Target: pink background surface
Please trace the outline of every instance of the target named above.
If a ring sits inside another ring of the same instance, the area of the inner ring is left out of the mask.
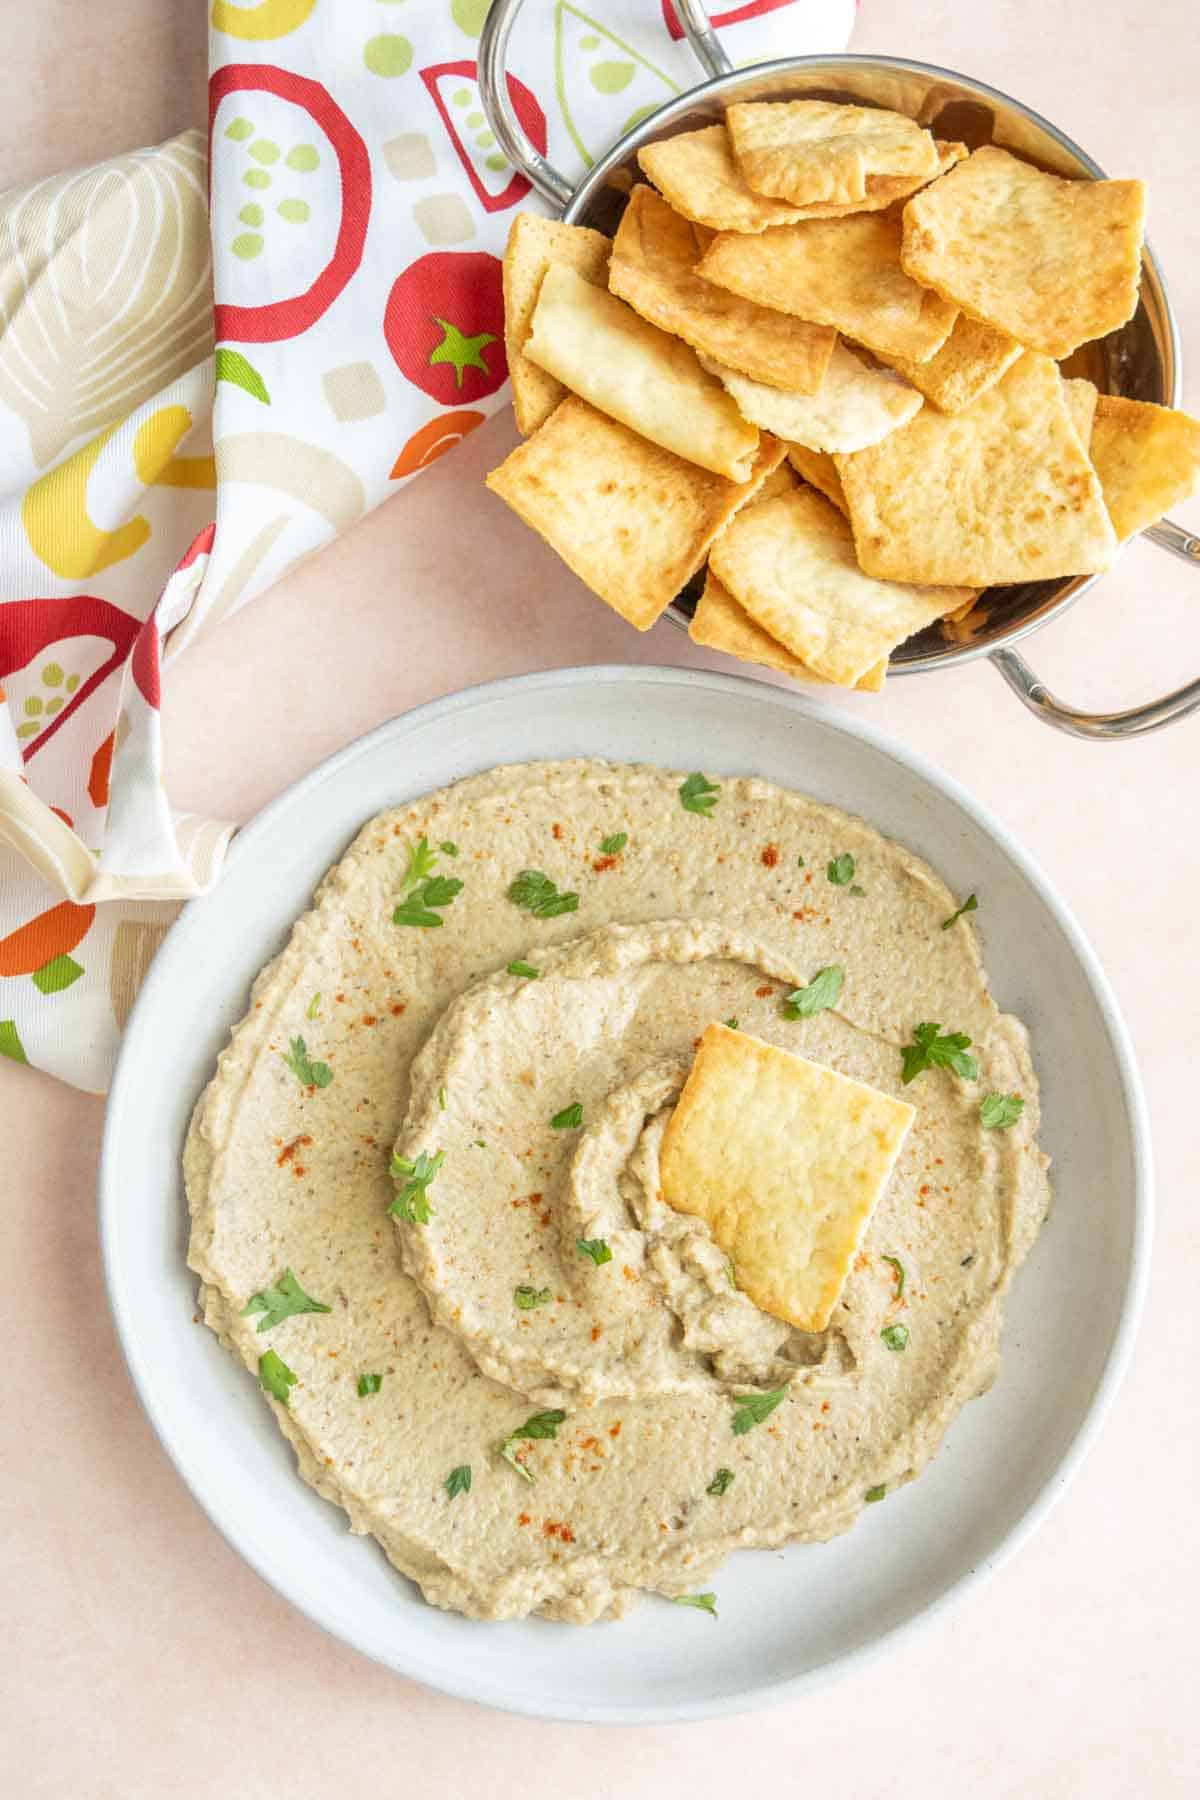
[[[435,1794],[644,1798],[744,1792],[751,1758],[755,1788],[901,1800],[909,1794],[1168,1796],[1196,1793],[1200,1770],[1195,1617],[1200,1593],[1196,1299],[1200,1268],[1195,1080],[1200,954],[1194,795],[1200,720],[1124,747],[1080,744],[1037,726],[986,664],[829,702],[875,721],[954,772],[1041,860],[1101,954],[1132,1029],[1148,1091],[1160,1181],[1160,1212],[1147,1316],[1129,1375],[1083,1472],[1047,1524],[1000,1575],[900,1649],[805,1699],[749,1719],[624,1731],[535,1724],[441,1698],[372,1666],[307,1625],[238,1561],[185,1493],[136,1405],[114,1338],[100,1276],[93,1203],[102,1105],[22,1069],[0,1071],[0,1314],[5,1336],[5,1473],[0,1488],[0,1576],[9,1640],[0,1692],[1,1787],[24,1796],[116,1797]],[[169,787],[177,804],[242,819],[337,746],[414,703],[493,676],[574,663],[641,660],[719,667],[667,623],[641,639],[587,595],[480,485],[513,438],[503,416],[335,546],[186,656],[168,676],[165,709]],[[1107,0],[867,0],[854,46],[940,62],[992,81],[1048,114],[1114,174],[1140,174],[1150,185],[1150,233],[1166,270],[1186,349],[1200,344],[1200,226],[1192,151],[1200,62],[1193,0],[1164,0],[1148,11]],[[6,184],[145,142],[202,119],[205,36],[200,0],[114,0],[102,10],[49,0],[9,12],[0,177]],[[1134,545],[1102,587],[1028,647],[1038,673],[1073,703],[1112,708],[1174,685],[1200,668],[1196,576],[1151,546]],[[1200,383],[1190,381],[1184,404],[1200,413]],[[1177,515],[1200,530],[1200,500]]]

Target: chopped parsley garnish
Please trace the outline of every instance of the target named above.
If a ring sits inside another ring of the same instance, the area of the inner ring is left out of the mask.
[[[960,907],[942,922],[941,929],[944,931],[948,930],[964,915],[977,910],[978,902],[975,894],[971,893]]]
[[[603,838],[600,845],[600,852],[604,855],[617,855],[624,849],[628,842],[628,832],[619,832]]]
[[[594,1239],[576,1239],[576,1246],[579,1252],[589,1257],[597,1267],[612,1261],[612,1251],[607,1241],[601,1237]]]
[[[796,989],[783,999],[783,1012],[785,1017],[792,1020],[810,1017],[835,1005],[840,995],[845,977],[843,965],[835,964],[820,969],[806,987]]]
[[[312,1060],[308,1057],[305,1039],[297,1035],[291,1039],[288,1053],[280,1053],[284,1061],[304,1086],[327,1087],[333,1081],[333,1071],[325,1062]]]
[[[1020,1095],[992,1093],[984,1097],[980,1104],[979,1113],[981,1124],[987,1129],[1007,1129],[1016,1123],[1024,1111],[1025,1101]]]
[[[449,1498],[452,1499],[461,1494],[470,1492],[472,1481],[472,1471],[470,1465],[459,1465],[452,1469],[443,1484]]]
[[[553,1116],[550,1122],[553,1129],[558,1130],[578,1129],[583,1124],[583,1108],[582,1103],[577,1101],[569,1105]]]
[[[440,843],[439,849],[445,854],[453,858],[458,856],[459,852],[459,848],[457,844],[450,840],[445,840]]]
[[[538,1289],[530,1284],[522,1284],[514,1287],[514,1302],[519,1310],[530,1310],[549,1304],[552,1298],[552,1290],[548,1287]]]
[[[378,1393],[381,1388],[383,1377],[382,1373],[365,1373],[359,1375],[357,1382],[357,1393],[359,1397],[366,1397]]]
[[[851,897],[861,898],[866,896],[866,889],[857,883],[852,883],[849,889],[849,893]]]
[[[709,782],[702,773],[697,772],[689,775],[677,790],[683,809],[710,818],[720,792],[720,785]]]
[[[692,1607],[705,1611],[715,1618],[717,1617],[716,1595],[712,1591],[702,1593],[671,1596],[675,1604]]]
[[[575,912],[579,904],[579,894],[573,891],[560,893],[554,881],[541,871],[528,869],[519,873],[507,890],[507,896],[515,904],[539,918],[549,918]]]
[[[713,1478],[707,1486],[706,1493],[712,1496],[721,1496],[727,1491],[735,1478],[734,1472],[726,1467],[721,1467],[716,1472]]]
[[[506,967],[506,972],[514,976],[532,980],[540,978],[540,970],[525,962],[519,960],[508,963]]]
[[[253,1295],[242,1310],[242,1316],[261,1313],[257,1328],[260,1333],[271,1329],[290,1316],[305,1313],[329,1313],[330,1307],[312,1298],[304,1292],[292,1270],[286,1267],[278,1282]]]
[[[500,1456],[511,1465],[523,1479],[530,1483],[534,1482],[536,1476],[517,1458],[515,1445],[522,1440],[552,1440],[556,1438],[558,1426],[565,1422],[567,1414],[558,1408],[533,1415],[521,1426],[508,1434],[498,1447]]]
[[[948,1068],[965,1079],[976,1080],[979,1072],[976,1059],[967,1052],[972,1040],[961,1032],[941,1035],[940,1023],[922,1022],[915,1026],[913,1043],[902,1048],[902,1083],[907,1084],[923,1071],[936,1067]]]
[[[864,1497],[865,1502],[869,1504],[878,1503],[886,1497],[887,1489],[885,1483],[871,1487],[867,1490]]]
[[[439,911],[451,904],[464,887],[461,880],[431,874],[437,862],[437,852],[432,850],[426,837],[422,836],[411,851],[399,901],[393,911],[392,922],[396,925],[425,928],[439,928],[445,923]],[[451,853],[456,854],[456,848],[451,846]]]
[[[909,1341],[909,1328],[902,1323],[894,1323],[882,1329],[880,1335],[888,1350],[899,1353],[905,1349]]]
[[[739,1287],[734,1263],[731,1257],[726,1256],[724,1260],[724,1273],[729,1284],[732,1289],[739,1292]]]
[[[429,1202],[428,1189],[444,1162],[445,1151],[439,1150],[431,1156],[421,1151],[413,1162],[393,1153],[389,1170],[399,1191],[388,1207],[388,1213],[413,1223],[426,1224],[431,1220],[433,1210]]]
[[[296,1384],[298,1378],[274,1350],[268,1350],[259,1360],[259,1377],[262,1387],[286,1407],[289,1403],[289,1393],[292,1386]]]
[[[445,1111],[447,1107],[447,1096],[445,1087],[441,1086],[438,1092],[438,1099],[439,1109]]]
[[[880,1259],[889,1265],[894,1269],[896,1277],[896,1298],[902,1297],[905,1290],[906,1278],[904,1266],[900,1259],[892,1255],[885,1255]]]
[[[320,1010],[322,999],[321,991],[317,991],[312,997],[306,1010],[306,1017],[310,1020],[315,1019],[318,1015]]]
[[[736,1395],[732,1397],[736,1407],[732,1420],[733,1435],[743,1435],[762,1422],[777,1408],[787,1395],[788,1389],[786,1385],[766,1392]]]
[[[735,1016],[732,1016],[725,1021],[726,1028],[735,1031],[740,1029],[739,1019]]]
[[[805,868],[805,858],[801,855],[797,855],[797,868]]]
[[[827,863],[827,880],[835,886],[848,886],[853,880],[856,868],[855,858],[849,853],[843,853]]]

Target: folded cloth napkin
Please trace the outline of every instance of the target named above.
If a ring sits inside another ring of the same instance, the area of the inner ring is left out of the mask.
[[[474,57],[489,0],[343,8],[329,0],[212,0],[209,141],[198,132],[0,197],[0,1054],[102,1092],[138,985],[178,905],[216,880],[233,825],[172,810],[161,785],[161,661],[255,596],[459,441],[507,399],[500,256],[514,207],[543,204],[499,152],[482,113]],[[513,36],[510,94],[530,136],[568,175],[581,175],[628,126],[700,78],[671,0],[529,0]],[[853,25],[854,0],[749,0],[712,13],[736,63],[843,48]]]

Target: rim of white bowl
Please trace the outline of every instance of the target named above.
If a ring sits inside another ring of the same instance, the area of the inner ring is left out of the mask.
[[[242,855],[277,816],[338,770],[397,733],[461,714],[501,696],[594,684],[746,691],[748,697],[817,719],[833,731],[857,739],[902,767],[958,807],[999,846],[1021,877],[1050,911],[1089,983],[1113,1047],[1130,1129],[1134,1211],[1129,1267],[1116,1328],[1096,1386],[1067,1450],[1020,1518],[970,1570],[909,1616],[821,1666],[770,1682],[754,1682],[722,1696],[658,1705],[603,1707],[558,1703],[524,1703],[478,1682],[431,1679],[415,1661],[384,1658],[354,1644],[316,1611],[287,1592],[209,1504],[174,1436],[170,1415],[154,1401],[125,1305],[115,1241],[117,1205],[110,1173],[126,1100],[127,1070],[143,1009],[149,1012],[167,964],[163,951],[187,921],[190,905],[170,927],[128,1018],[109,1093],[101,1150],[98,1186],[98,1222],[106,1289],[117,1336],[134,1389],[160,1443],[192,1497],[234,1552],[276,1593],[315,1625],[360,1655],[428,1688],[520,1716],[566,1722],[621,1725],[669,1723],[736,1714],[787,1701],[865,1663],[929,1623],[995,1572],[1028,1541],[1068,1487],[1100,1429],[1129,1363],[1147,1291],[1154,1205],[1153,1162],[1147,1108],[1128,1031],[1107,977],[1067,904],[1046,874],[1003,824],[950,775],[876,726],[836,716],[802,697],[747,676],[656,665],[596,664],[529,673],[474,685],[416,706],[355,739],[280,792],[236,835],[229,855]]]

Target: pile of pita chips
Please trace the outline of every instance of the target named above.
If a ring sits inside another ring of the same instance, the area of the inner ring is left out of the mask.
[[[652,184],[633,189],[616,237],[519,214],[504,259],[506,338],[518,428],[529,437],[487,480],[601,598],[644,631],[690,581],[705,579],[690,630],[696,641],[797,678],[877,690],[895,648],[933,623],[959,642],[986,621],[985,587],[1090,574],[1200,483],[1200,423],[1170,409],[1102,394],[1052,361],[1124,323],[1136,308],[1145,194],[1137,181],[1072,181],[1045,173],[1004,150],[942,143],[904,114],[817,100],[732,105],[726,121],[643,147],[638,161]]]

